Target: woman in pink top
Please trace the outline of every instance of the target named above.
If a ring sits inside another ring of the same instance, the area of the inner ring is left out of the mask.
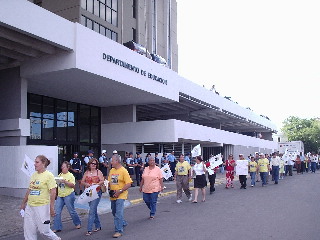
[[[159,192],[163,190],[163,177],[162,172],[160,168],[156,166],[154,157],[150,157],[149,160],[148,164],[149,166],[144,169],[142,177],[142,180],[140,184],[140,192],[143,192],[143,199],[150,210],[150,219],[154,219],[154,216],[156,212],[156,205]]]

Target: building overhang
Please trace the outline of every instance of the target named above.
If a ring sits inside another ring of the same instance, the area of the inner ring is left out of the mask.
[[[276,142],[260,139],[239,134],[212,128],[191,123],[178,120],[171,119],[169,120],[162,120],[139,122],[113,123],[111,124],[102,124],[102,144],[151,143],[156,141],[160,143],[189,142],[198,143],[208,145],[215,145],[219,144],[220,146],[226,144],[236,145],[250,147],[255,147],[266,148],[276,150],[278,146]],[[124,132],[126,134],[117,134],[120,132]]]

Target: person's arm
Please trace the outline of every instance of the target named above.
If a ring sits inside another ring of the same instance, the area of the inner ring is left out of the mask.
[[[140,186],[139,191],[142,192],[142,188],[144,184],[144,180],[143,177],[140,183]]]
[[[30,189],[28,189],[25,195],[25,197],[24,197],[20,207],[20,209],[26,210],[25,209],[28,199],[29,193],[30,193]]]
[[[71,188],[74,188],[75,186],[75,184],[64,179],[60,181],[65,184],[67,186]]]
[[[55,216],[55,212],[54,207],[56,195],[56,188],[52,188],[51,190],[50,188],[50,214],[53,218]]]
[[[85,181],[87,174],[87,172],[85,172],[81,181],[81,186],[82,184],[85,188],[90,187],[90,184],[86,183]]]
[[[115,191],[114,198],[118,198],[118,197],[121,193],[125,191],[131,187],[131,182],[125,185],[124,186],[122,189],[118,190]]]
[[[99,182],[96,184],[101,185],[104,183],[104,178],[102,173],[99,169],[98,172]]]

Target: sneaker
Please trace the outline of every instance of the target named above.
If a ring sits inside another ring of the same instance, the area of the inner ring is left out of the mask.
[[[178,203],[182,203],[182,201],[180,200],[175,201]]]
[[[251,187],[254,187],[254,185],[251,185]]]
[[[122,236],[122,234],[118,232],[115,233],[115,235],[114,233],[112,237],[114,238],[118,238]]]
[[[188,200],[191,201],[192,201],[192,194],[190,194],[190,196]]]

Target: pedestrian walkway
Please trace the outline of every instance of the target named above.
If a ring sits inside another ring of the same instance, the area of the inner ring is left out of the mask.
[[[0,239],[6,239],[10,236],[20,234],[23,232],[23,219],[19,213],[22,200],[21,198],[11,197],[0,195]],[[139,191],[139,187],[133,187],[129,188],[129,192],[128,199],[125,204],[126,208],[143,202],[142,195]],[[103,214],[111,212],[111,206],[109,198],[106,192],[102,197],[101,201],[98,207],[98,213]],[[174,196],[176,193],[176,186],[174,181],[164,181],[165,190],[158,196],[161,197]],[[81,205],[76,203],[75,206],[80,218],[84,218],[88,213],[89,208],[88,205]],[[62,213],[62,222],[72,221],[65,207]],[[216,184],[218,185],[224,183],[224,174],[217,174]],[[190,183],[190,187],[194,184]]]

